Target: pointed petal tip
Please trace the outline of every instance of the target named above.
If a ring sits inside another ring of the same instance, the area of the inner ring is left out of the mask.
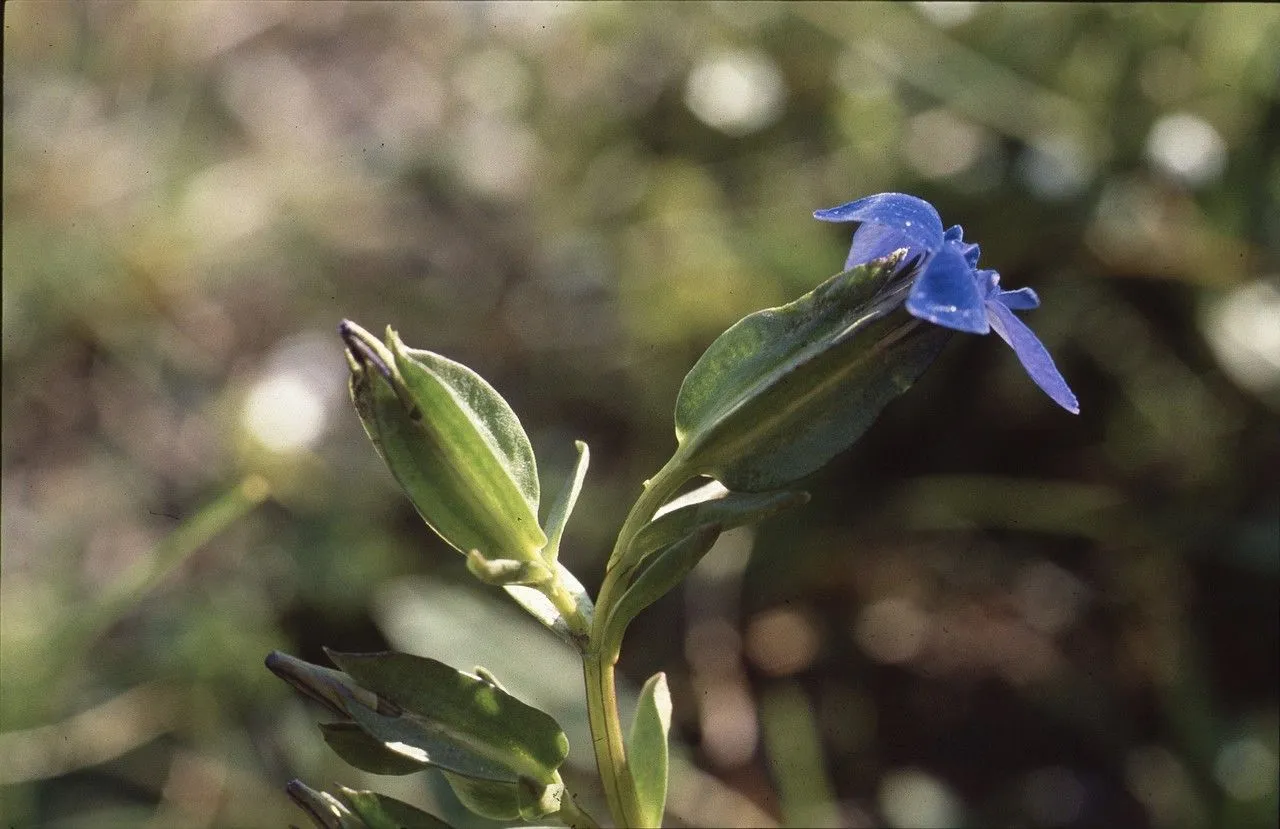
[[[837,222],[850,221],[842,216],[842,211],[849,205],[842,205],[840,206],[816,210],[812,214],[814,218],[822,221]]]

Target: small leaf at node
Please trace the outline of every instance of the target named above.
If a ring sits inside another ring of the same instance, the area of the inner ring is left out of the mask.
[[[552,504],[548,512],[545,530],[548,540],[542,555],[548,564],[553,565],[557,560],[561,541],[565,527],[579,496],[588,466],[590,455],[588,445],[582,441],[575,441],[578,457],[573,471],[563,489]]]
[[[649,678],[642,689],[627,743],[627,757],[634,781],[636,794],[644,827],[661,827],[664,813],[668,779],[668,734],[671,723],[672,704],[665,674],[660,672]]]

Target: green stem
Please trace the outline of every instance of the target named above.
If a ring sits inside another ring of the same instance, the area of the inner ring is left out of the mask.
[[[583,665],[589,723],[598,767],[610,813],[618,827],[635,826],[635,793],[627,762],[617,707],[613,665],[596,653],[589,653],[584,656]]]
[[[587,618],[580,610],[576,600],[560,579],[557,575],[544,593],[564,618],[570,630],[576,635],[580,635],[585,638],[589,633],[590,624]]]
[[[610,812],[619,827],[643,827],[644,823],[627,760],[621,720],[618,709],[615,678],[615,666],[619,657],[618,647],[602,651],[604,630],[612,604],[626,587],[626,577],[633,569],[625,554],[635,536],[689,476],[681,467],[679,453],[646,483],[644,491],[633,506],[619,533],[602,586],[598,595],[588,651],[583,660],[589,723],[597,762]]]

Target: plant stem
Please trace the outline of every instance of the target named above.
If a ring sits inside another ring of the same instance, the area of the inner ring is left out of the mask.
[[[628,762],[616,693],[615,666],[619,657],[618,648],[602,651],[605,625],[617,594],[626,587],[625,580],[634,567],[626,561],[625,553],[635,536],[689,476],[682,468],[678,452],[653,478],[646,482],[644,491],[633,506],[620,531],[597,600],[589,648],[583,659],[589,723],[597,762],[609,808],[615,822],[621,827],[643,827],[643,822]]]
[[[575,634],[580,634],[585,638],[589,633],[590,624],[587,618],[580,610],[576,600],[557,575],[544,593],[564,618],[570,630]]]
[[[636,810],[634,787],[628,767],[617,707],[613,665],[596,652],[585,654],[583,664],[589,722],[597,763],[609,809],[618,827],[634,827]]]

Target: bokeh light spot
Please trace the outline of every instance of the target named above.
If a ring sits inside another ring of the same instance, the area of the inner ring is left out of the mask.
[[[322,396],[301,378],[290,374],[279,374],[266,377],[254,386],[249,395],[244,408],[243,418],[245,426],[258,441],[271,450],[281,452],[296,451],[311,445],[323,432],[327,420]]]
[[[1215,777],[1222,786],[1233,798],[1243,801],[1257,800],[1270,794],[1276,790],[1278,765],[1276,755],[1258,739],[1249,737],[1228,742],[1219,752],[1214,768]]]
[[[746,643],[747,654],[754,664],[767,673],[778,676],[793,674],[805,669],[812,663],[818,652],[820,643],[819,635],[811,619],[799,612],[788,608],[778,608],[761,613],[750,622],[747,632]]]
[[[1068,198],[1082,192],[1090,183],[1094,174],[1094,162],[1077,142],[1064,135],[1055,135],[1032,144],[1020,155],[1017,165],[1018,172],[1029,189],[1042,199],[1053,200]]]
[[[926,772],[916,769],[902,769],[887,772],[880,782],[879,799],[882,811],[889,825],[905,829],[960,825],[960,805],[958,799],[949,786]]]
[[[1205,184],[1219,177],[1226,165],[1226,145],[1218,132],[1202,118],[1186,113],[1176,113],[1159,118],[1149,132],[1146,147],[1146,155],[1153,165],[1191,185]]]
[[[1210,307],[1202,323],[1204,335],[1225,371],[1242,387],[1257,392],[1268,391],[1280,387],[1280,288],[1270,281],[1256,281],[1233,288]]]
[[[854,636],[858,644],[869,657],[881,662],[895,664],[908,662],[920,652],[926,640],[930,624],[929,616],[913,602],[903,598],[893,597],[878,601],[865,608],[855,623]]]
[[[909,120],[903,151],[908,163],[923,176],[936,179],[945,178],[965,172],[976,164],[986,147],[988,139],[984,130],[941,107],[918,114]]]
[[[704,61],[695,67],[688,79],[685,92],[685,104],[703,122],[723,132],[736,136],[749,134],[770,125],[781,114],[786,96],[786,88],[782,75],[772,60],[763,54],[742,52],[734,52]]]

